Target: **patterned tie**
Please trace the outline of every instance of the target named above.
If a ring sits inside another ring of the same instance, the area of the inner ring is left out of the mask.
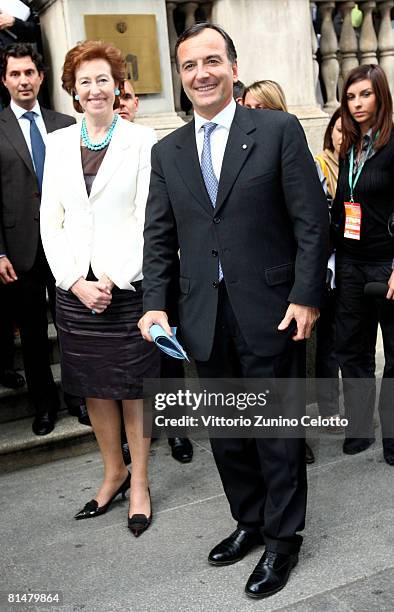
[[[42,191],[42,184],[45,155],[45,144],[36,123],[36,119],[37,113],[31,111],[24,113],[23,117],[30,121],[30,132],[32,155],[33,160],[40,191]]]
[[[204,139],[201,160],[201,169],[207,191],[213,207],[215,209],[218,190],[218,180],[214,172],[212,161],[211,148],[211,135],[217,126],[217,123],[208,122],[202,126],[204,130]],[[219,283],[223,278],[223,274],[221,264],[219,259],[218,266],[218,275]]]

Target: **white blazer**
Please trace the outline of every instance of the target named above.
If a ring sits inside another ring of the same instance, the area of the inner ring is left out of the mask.
[[[48,262],[56,280],[56,285],[67,291],[81,277],[86,278],[90,264],[96,277],[100,278],[104,273],[121,289],[135,290],[130,283],[142,279],[143,233],[146,202],[149,188],[151,147],[157,141],[153,129],[126,121],[119,117],[109,146],[92,186],[90,196],[87,195],[81,162],[80,139],[81,125],[77,124],[48,134],[40,216],[42,242]]]

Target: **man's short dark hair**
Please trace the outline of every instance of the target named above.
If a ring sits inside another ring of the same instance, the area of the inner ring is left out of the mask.
[[[239,80],[234,83],[233,84],[233,97],[235,100],[243,97],[245,89],[245,84],[241,81]]]
[[[202,23],[197,23],[187,28],[178,38],[175,47],[175,57],[177,69],[179,73],[178,49],[181,43],[192,37],[196,36],[206,29],[212,29],[218,32],[223,38],[225,40],[227,57],[231,64],[235,63],[237,59],[237,53],[232,39],[223,28],[219,25],[207,22],[200,22]]]
[[[46,71],[42,56],[37,52],[32,44],[28,43],[14,43],[2,51],[1,58],[1,77],[5,78],[6,73],[7,69],[8,60],[10,57],[17,58],[30,57],[35,65],[39,73]]]

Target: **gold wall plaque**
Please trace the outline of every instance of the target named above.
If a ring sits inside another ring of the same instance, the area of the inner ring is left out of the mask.
[[[126,61],[126,77],[132,82],[136,93],[142,94],[158,93],[162,92],[159,53],[155,15],[126,15],[122,14],[110,15],[84,15],[86,37],[90,40],[100,40],[113,43],[122,51]]]

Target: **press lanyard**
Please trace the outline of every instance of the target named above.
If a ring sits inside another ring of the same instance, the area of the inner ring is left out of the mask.
[[[353,144],[350,151],[349,168],[349,173],[348,177],[350,192],[350,202],[353,203],[354,201],[353,194],[357,183],[364,166],[368,158],[370,152],[373,147],[373,145],[379,134],[379,130],[375,135],[374,139],[370,141],[363,163],[359,167],[355,176],[353,175],[354,155],[354,146]]]

